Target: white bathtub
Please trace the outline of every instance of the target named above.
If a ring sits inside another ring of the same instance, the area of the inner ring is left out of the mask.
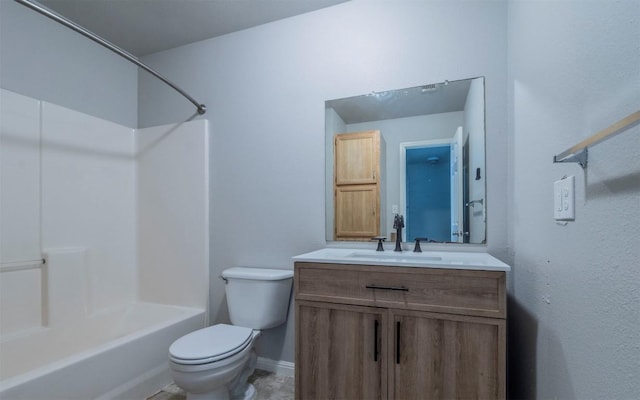
[[[76,323],[54,328],[44,328],[6,338],[0,338],[0,398],[4,400],[17,399],[77,400],[100,399],[143,399],[171,381],[168,369],[168,348],[173,341],[184,334],[203,327],[205,323],[205,312],[201,309],[146,303],[136,303],[129,306],[93,315]]]

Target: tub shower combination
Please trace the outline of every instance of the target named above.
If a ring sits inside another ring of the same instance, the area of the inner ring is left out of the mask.
[[[142,399],[171,382],[168,363],[168,348],[175,339],[205,326],[208,298],[208,131],[206,119],[168,126],[133,129],[49,103],[0,89],[0,299],[0,399]],[[181,240],[183,229],[190,231],[189,241]]]
[[[0,317],[0,399],[81,399],[144,398],[171,381],[168,365],[168,348],[174,340],[207,324],[209,253],[208,122],[203,119],[152,128],[133,129],[0,88]],[[125,51],[62,16],[29,0],[15,1],[79,33],[119,55],[169,85],[196,106],[197,115],[205,114],[206,108],[180,88]],[[189,241],[184,240],[184,232],[189,232]]]

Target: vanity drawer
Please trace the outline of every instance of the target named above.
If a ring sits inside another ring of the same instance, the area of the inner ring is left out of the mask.
[[[464,270],[432,268],[416,268],[295,262],[295,291],[296,299],[381,307],[439,312],[500,318],[506,318],[506,303],[505,272],[497,271]]]

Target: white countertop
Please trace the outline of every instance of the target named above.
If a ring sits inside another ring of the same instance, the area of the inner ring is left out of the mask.
[[[378,252],[370,249],[344,248],[334,248],[329,247],[292,257],[294,262],[309,262],[366,265],[395,266],[425,268],[438,268],[457,269],[503,271],[510,271],[510,266],[490,255],[483,252],[424,251],[420,254],[409,251],[398,252],[390,251]]]

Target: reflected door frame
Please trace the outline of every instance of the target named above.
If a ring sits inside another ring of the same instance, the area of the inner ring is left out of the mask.
[[[465,221],[464,214],[465,210],[464,206],[465,202],[464,179],[464,160],[463,153],[465,148],[462,127],[458,127],[451,141],[451,156],[450,160],[451,182],[451,242],[463,243],[465,238],[464,234],[465,230],[464,227]]]

